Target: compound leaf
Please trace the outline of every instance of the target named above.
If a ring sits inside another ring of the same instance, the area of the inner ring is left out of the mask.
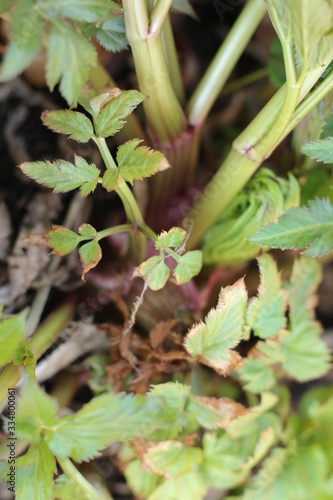
[[[333,207],[328,199],[317,199],[310,202],[308,207],[292,208],[284,213],[277,223],[273,223],[266,226],[250,239],[252,242],[263,246],[268,246],[272,248],[291,249],[306,249],[303,253],[308,256],[317,257],[322,256],[332,251],[333,247]]]
[[[225,288],[221,290],[217,307],[209,312],[204,322],[199,323],[192,328],[186,337],[185,342],[186,350],[193,356],[198,356],[200,361],[205,364],[212,367],[219,373],[226,376],[231,370],[241,366],[242,360],[236,351],[231,351],[240,341],[244,336],[244,318],[248,297],[243,278],[233,285]]]
[[[84,197],[95,190],[100,172],[98,168],[93,164],[89,164],[81,157],[75,155],[75,166],[71,163],[64,160],[56,160],[52,163],[48,161],[27,162],[20,165],[19,167],[27,176],[48,187],[53,189],[54,193],[67,192],[80,187],[80,194]]]
[[[125,118],[143,101],[144,97],[141,93],[135,90],[130,90],[128,91],[124,91],[109,102],[104,106],[95,120],[95,126],[96,134],[101,137],[106,138],[115,134],[122,128],[125,123]]]
[[[56,132],[64,134],[68,134],[70,138],[82,143],[88,142],[94,135],[93,127],[91,121],[82,113],[69,110],[62,110],[58,111],[45,111],[42,115],[42,121],[47,127]]]
[[[98,41],[106,50],[114,52],[120,52],[128,47],[128,41],[126,35],[125,25],[123,16],[115,16],[110,19],[104,22],[101,27],[96,30],[96,37]]]
[[[253,330],[255,335],[264,338],[272,337],[278,333],[281,329],[285,327],[286,322],[285,311],[285,302],[284,295],[281,289],[281,282],[276,264],[270,255],[266,254],[258,258],[261,279],[257,297],[251,300],[246,315],[247,324],[249,328]]]

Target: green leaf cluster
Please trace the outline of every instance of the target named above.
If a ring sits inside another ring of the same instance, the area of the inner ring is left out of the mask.
[[[204,264],[216,264],[220,265],[233,264],[254,258],[258,252],[258,247],[250,239],[264,226],[270,222],[275,221],[288,208],[298,206],[300,200],[299,186],[295,177],[290,174],[288,180],[277,177],[273,172],[267,169],[262,169],[254,176],[237,196],[215,224],[208,230],[202,242],[203,260]]]
[[[303,257],[295,262],[289,283],[283,285],[275,263],[269,255],[264,255],[258,258],[261,279],[257,297],[249,300],[243,280],[222,290],[216,308],[210,311],[204,321],[192,327],[185,340],[186,350],[204,364],[209,366],[223,376],[228,375],[231,370],[237,370],[248,391],[258,393],[273,388],[277,378],[286,375],[302,382],[321,377],[329,370],[329,350],[320,338],[321,328],[314,318],[314,307],[316,303],[314,292],[320,281],[321,275],[319,264],[311,259]],[[260,339],[245,360],[234,349],[242,339],[248,339],[251,332]],[[286,316],[289,312],[289,322]]]
[[[51,91],[60,81],[60,91],[69,104],[77,104],[83,85],[87,81],[91,68],[97,65],[97,50],[89,40],[95,36],[100,43],[108,50],[116,52],[127,47],[122,9],[115,2],[108,0],[99,0],[92,2],[88,0],[59,0],[52,2],[45,0],[17,0],[12,10],[12,33],[9,47],[5,55],[0,74],[0,80],[4,81],[13,78],[29,66],[45,42],[47,47],[47,56],[46,79]],[[1,7],[3,11],[12,7],[12,2],[7,2]]]
[[[176,262],[176,266],[173,271],[173,280],[178,286],[188,282],[201,271],[202,263],[202,254],[199,250],[184,252],[184,247],[187,235],[185,230],[175,227],[166,232],[164,230],[157,238],[155,242],[155,249],[160,253],[150,258],[135,269],[133,275],[135,277],[141,277],[145,280],[148,287],[152,290],[159,290],[164,287],[170,275],[170,269],[165,262],[167,258],[171,258]]]

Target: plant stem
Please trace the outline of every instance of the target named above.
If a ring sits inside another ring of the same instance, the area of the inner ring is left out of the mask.
[[[235,92],[239,90],[268,76],[268,72],[266,68],[263,68],[237,79],[232,81],[224,87],[220,95],[225,96]]]
[[[164,23],[167,16],[173,0],[157,0],[151,14],[150,21],[149,30],[150,34],[156,34],[161,32]]]
[[[109,494],[108,497],[104,494],[102,495],[101,491],[96,490],[84,477],[77,469],[69,458],[61,458],[56,455],[56,458],[64,473],[68,478],[69,480],[77,485],[88,500],[100,500],[113,499]]]
[[[302,104],[295,110],[296,105],[301,102],[320,77],[326,66],[317,68],[306,77],[301,74],[296,85],[287,86],[286,84],[280,89],[240,136],[235,140],[231,151],[212,180],[206,187],[203,193],[198,198],[187,216],[194,221],[194,226],[188,241],[187,249],[191,249],[197,245],[207,230],[219,217],[265,159],[271,154],[273,150],[292,129],[291,124],[295,126],[301,118],[298,109],[302,110],[302,117],[326,95],[332,89],[332,79],[328,80],[319,85],[320,90],[314,90],[315,96],[311,98],[310,104],[306,105]]]
[[[179,60],[176,49],[172,28],[170,18],[167,14],[164,24],[162,32],[162,42],[170,79],[176,96],[182,106],[185,102],[185,92],[181,73],[180,69]]]
[[[234,67],[258,26],[266,11],[264,0],[249,0],[221,46],[218,52],[209,67],[190,100],[188,108],[189,124],[196,126],[200,126],[205,120],[215,101],[219,95],[225,83],[229,77]]]
[[[119,225],[112,227],[108,228],[97,233],[97,237],[98,241],[106,237],[114,235],[119,233],[126,232],[130,233],[134,231],[134,229],[133,225],[129,224],[121,224],[123,225]]]
[[[121,180],[118,184],[116,191],[123,204],[128,221],[132,223],[136,227],[140,226],[144,221],[138,205],[132,192],[125,181]],[[96,137],[93,139],[99,150],[107,169],[118,168],[108,148],[104,138]],[[137,248],[132,248],[133,253],[139,255],[139,260],[143,260],[145,258],[146,250],[146,237],[141,233],[136,233],[134,236],[137,244]]]
[[[163,48],[160,32],[150,34],[147,6],[145,0],[124,0],[123,4],[125,17],[126,33],[131,46],[140,90],[147,98],[143,103],[153,141],[167,144],[180,137],[186,127],[186,119],[174,91],[169,75]]]

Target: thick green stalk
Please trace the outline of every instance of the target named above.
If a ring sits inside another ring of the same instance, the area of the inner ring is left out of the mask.
[[[262,163],[287,134],[292,130],[291,125],[295,126],[301,120],[298,109],[302,109],[302,117],[314,107],[332,88],[332,79],[328,80],[325,86],[321,82],[320,91],[314,90],[316,96],[312,98],[304,109],[304,102],[296,108],[297,103],[301,103],[309,91],[315,84],[325,69],[325,66],[316,69],[306,77],[300,76],[295,86],[285,84],[275,95],[241,135],[234,141],[232,149],[217,173],[196,201],[187,216],[194,221],[194,226],[188,242],[188,249],[197,246],[204,234],[226,208]]]
[[[185,92],[181,73],[180,69],[179,60],[176,49],[172,28],[170,18],[168,14],[165,20],[162,32],[162,42],[170,79],[176,96],[182,106],[185,102]]]
[[[262,19],[266,11],[264,0],[248,0],[243,10],[228,34],[190,100],[188,108],[189,123],[194,126],[200,126],[204,121],[236,64]]]
[[[140,90],[147,98],[143,102],[151,135],[154,142],[165,144],[171,143],[181,136],[187,125],[184,113],[175,94],[169,75],[161,38],[161,23],[157,23],[158,31],[150,33],[150,25],[147,6],[145,0],[124,0],[123,4],[125,16],[126,32],[132,51]],[[161,19],[159,11],[158,19]]]
[[[138,205],[132,192],[125,181],[121,180],[117,184],[116,192],[122,201],[127,218],[135,227],[141,225],[144,221]],[[99,150],[107,169],[118,168],[109,150],[104,138],[96,137],[93,139]],[[136,246],[132,249],[134,253],[139,255],[139,260],[141,261],[145,258],[146,250],[146,237],[141,233],[137,233],[133,236],[136,242]]]

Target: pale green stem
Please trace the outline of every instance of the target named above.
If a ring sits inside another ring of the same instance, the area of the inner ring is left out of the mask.
[[[325,66],[315,69],[310,75],[298,77],[300,83],[304,80],[301,90],[298,85],[289,87],[285,84],[275,95],[247,128],[233,144],[233,148],[212,180],[207,186],[202,194],[196,201],[187,216],[195,223],[187,245],[188,250],[195,247],[209,228],[219,217],[265,159],[270,155],[272,151],[291,130],[291,123],[294,127],[305,114],[311,110],[332,88],[332,80],[325,79],[326,84],[322,86],[324,82],[319,85],[320,90],[314,90],[315,96],[309,97],[310,101],[306,105],[302,104],[295,111],[295,106],[301,102],[320,77],[325,70]],[[331,62],[326,61],[326,66]]]
[[[180,69],[179,60],[176,49],[172,28],[170,18],[168,14],[165,20],[162,32],[162,42],[166,60],[171,82],[176,96],[182,106],[185,102],[185,94],[183,82],[181,73]]]
[[[235,92],[239,90],[268,76],[268,71],[266,67],[261,69],[253,72],[240,78],[234,80],[225,86],[221,93],[221,96],[225,96]]]
[[[101,492],[95,489],[84,477],[77,469],[73,464],[69,458],[61,458],[56,455],[56,458],[64,473],[70,481],[77,485],[88,500],[103,500],[112,499],[111,495],[107,496]]]
[[[140,90],[146,97],[144,107],[150,131],[154,140],[163,144],[168,144],[181,136],[186,127],[186,119],[175,93],[171,82],[165,57],[160,33],[150,34],[147,6],[144,0],[123,0],[127,36],[131,46]]]
[[[140,226],[144,221],[139,207],[132,192],[124,180],[120,180],[117,185],[116,192],[122,201],[127,218],[134,226]],[[107,169],[118,168],[111,154],[104,138],[94,137],[93,139],[99,150]],[[136,243],[138,244],[138,248],[136,254],[139,254],[139,260],[143,260],[145,258],[146,248],[146,239],[144,235],[137,233],[135,236]]]
[[[194,93],[189,103],[188,109],[189,123],[195,126],[201,125],[205,120],[213,105],[236,64],[262,19],[266,11],[264,0],[249,0],[224,41]]]
[[[164,22],[167,16],[173,0],[158,0],[153,8],[150,19],[150,23],[149,30],[150,34],[156,34],[161,32]]]

